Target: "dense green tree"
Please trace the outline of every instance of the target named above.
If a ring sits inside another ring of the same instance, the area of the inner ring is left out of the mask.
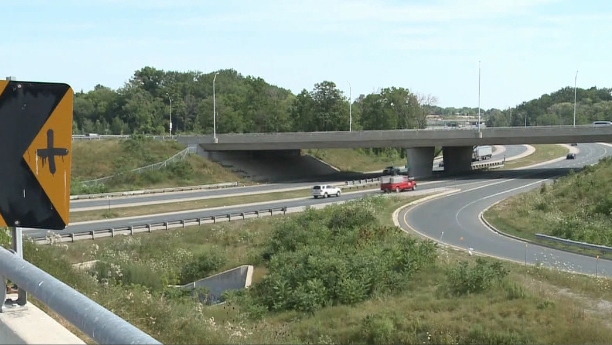
[[[350,106],[350,100],[339,90],[334,82],[325,81],[315,84],[312,90],[303,90],[295,96],[289,90],[269,84],[261,78],[242,75],[233,69],[221,70],[211,73],[166,71],[147,66],[136,71],[124,86],[116,90],[97,84],[90,92],[79,92],[75,93],[73,132],[77,134],[91,133],[126,134],[138,133],[157,134],[168,133],[171,107],[173,133],[213,133],[213,105],[216,98],[216,123],[217,133],[312,131],[347,131],[349,127],[349,112],[352,112],[352,130],[372,130],[426,128],[426,115],[437,115],[447,118],[463,115],[476,115],[479,109],[467,107],[439,107],[433,95],[418,95],[405,88],[391,86],[370,94],[358,96]],[[480,111],[488,126],[568,125],[573,123],[574,105],[574,88],[567,87],[554,92],[505,110],[493,109]],[[577,99],[576,124],[587,124],[597,120],[612,120],[612,89],[577,89]],[[213,99],[213,81],[215,74],[215,96]]]

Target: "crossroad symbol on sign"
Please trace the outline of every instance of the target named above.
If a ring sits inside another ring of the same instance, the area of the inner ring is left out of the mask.
[[[57,156],[63,157],[68,155],[69,151],[67,148],[54,148],[54,132],[52,128],[47,131],[47,148],[41,149],[37,149],[37,155],[42,158],[43,168],[48,159],[49,170],[51,174],[55,174],[56,170],[55,157]]]

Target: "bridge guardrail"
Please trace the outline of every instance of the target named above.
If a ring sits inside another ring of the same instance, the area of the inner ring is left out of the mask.
[[[160,342],[113,313],[44,271],[25,260],[15,253],[0,247],[0,278],[3,282],[7,279],[16,284],[19,288],[32,294],[51,309],[76,327],[99,344],[161,344]],[[3,291],[3,302],[6,297],[6,291]]]
[[[570,240],[544,234],[536,233],[535,236],[537,239],[546,240],[572,246],[579,247],[587,249],[599,250],[605,252],[612,252],[612,247],[587,243],[578,241]]]

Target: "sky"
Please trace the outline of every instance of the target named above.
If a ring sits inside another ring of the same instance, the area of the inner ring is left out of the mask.
[[[15,76],[19,80],[62,82],[70,84],[75,91],[88,91],[98,84],[116,89],[122,87],[138,69],[149,66],[164,70],[213,72],[222,69],[233,69],[245,76],[251,75],[299,94],[302,89],[312,90],[315,84],[326,80],[335,82],[347,97],[355,98],[385,87],[405,87],[414,93],[435,96],[442,107],[475,107],[504,109],[575,84],[580,88],[612,86],[612,50],[609,45],[612,31],[612,1],[599,0],[391,0],[124,0],[31,0],[27,1],[1,1],[0,7],[5,30],[0,46],[0,77]]]

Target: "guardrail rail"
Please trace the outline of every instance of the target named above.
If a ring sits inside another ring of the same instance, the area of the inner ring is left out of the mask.
[[[550,241],[560,243],[571,246],[579,247],[587,249],[598,250],[604,252],[612,252],[612,247],[587,243],[585,242],[576,241],[538,233],[536,233],[535,236],[537,239]]]
[[[68,321],[99,344],[162,344],[147,334],[54,277],[28,262],[15,253],[0,247],[0,280],[8,279],[17,285],[19,289],[33,295],[59,315]],[[2,287],[3,293],[1,293],[3,301],[6,297],[6,289]],[[31,328],[36,331],[35,323]]]

